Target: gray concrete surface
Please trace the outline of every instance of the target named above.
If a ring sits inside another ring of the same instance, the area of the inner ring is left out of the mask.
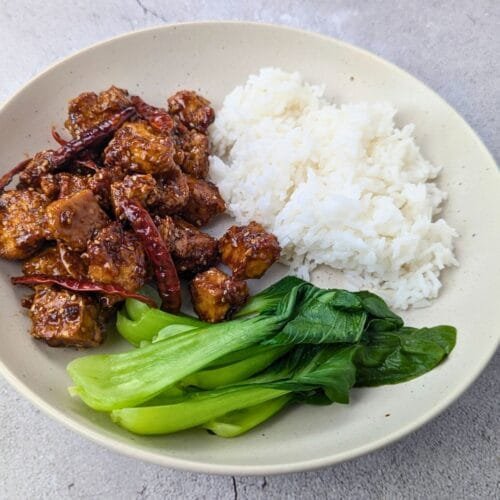
[[[499,453],[500,416],[499,407],[500,354],[498,352],[487,369],[462,398],[438,418],[407,438],[381,451],[322,471],[275,477],[217,477],[169,470],[120,456],[83,439],[51,420],[16,393],[4,380],[0,378],[0,498],[97,498],[114,499],[143,498],[227,499],[260,498],[451,498],[500,498]],[[317,1],[267,0],[237,1],[140,0],[64,1],[0,0],[0,100],[4,99],[51,62],[99,40],[139,28],[173,22],[200,19],[242,19],[286,24],[334,36],[373,51],[406,69],[433,88],[458,110],[479,134],[498,161],[500,157],[500,127],[498,115],[500,96],[500,1],[397,1],[393,0]]]

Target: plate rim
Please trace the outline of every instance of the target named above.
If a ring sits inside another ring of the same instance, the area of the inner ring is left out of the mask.
[[[469,371],[469,377],[442,399],[438,405],[399,429],[375,441],[346,451],[308,460],[269,465],[240,465],[212,464],[202,461],[184,459],[141,449],[132,444],[121,442],[92,429],[68,416],[61,410],[48,403],[34,392],[4,364],[0,357],[0,374],[22,395],[50,417],[84,437],[111,450],[133,458],[163,466],[191,472],[225,475],[269,475],[284,474],[315,470],[347,461],[385,447],[407,436],[435,418],[457,400],[477,379],[495,354],[500,343],[498,336],[495,348]],[[430,92],[448,108],[468,131],[474,140],[475,144],[498,170],[495,159],[479,136],[460,114],[442,97],[425,83],[397,65],[370,51],[331,36],[307,30],[279,24],[250,21],[226,20],[201,20],[172,23],[167,23],[127,32],[97,42],[73,52],[53,62],[31,78],[0,104],[0,113],[26,89],[46,74],[76,56],[116,41],[143,33],[174,29],[178,27],[191,27],[195,29],[200,26],[229,25],[249,26],[274,30],[288,31],[292,34],[315,38],[358,53],[407,77]]]

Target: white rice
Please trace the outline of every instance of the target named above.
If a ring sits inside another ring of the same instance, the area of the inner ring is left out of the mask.
[[[441,284],[439,277],[442,268],[458,264],[453,253],[453,241],[457,234],[443,219],[433,220],[446,196],[432,181],[441,169],[423,158],[413,138],[414,126],[410,124],[399,129],[394,125],[395,108],[387,103],[357,103],[338,106],[325,99],[323,86],[311,85],[303,81],[300,73],[288,73],[276,68],[265,68],[227,96],[211,130],[215,156],[211,157],[211,175],[228,203],[229,211],[240,225],[255,219],[277,236],[283,248],[283,261],[290,265],[293,273],[307,279],[314,268],[322,263],[343,271],[350,289],[368,289],[380,294],[394,307],[405,309],[410,305],[423,306],[438,295]]]

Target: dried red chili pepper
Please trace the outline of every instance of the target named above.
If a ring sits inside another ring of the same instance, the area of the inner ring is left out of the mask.
[[[56,129],[57,128],[53,127],[51,129],[51,134],[53,138],[58,144],[62,146],[66,145],[69,141],[62,138],[62,137]]]
[[[112,117],[85,131],[77,138],[70,141],[63,145],[51,155],[50,161],[54,166],[59,166],[74,158],[78,154],[86,149],[96,146],[104,139],[114,132],[126,121],[136,113],[135,107],[128,107],[112,116]]]
[[[52,172],[88,149],[97,145],[104,139],[115,131],[127,120],[137,113],[134,107],[128,107],[110,118],[91,128],[83,132],[80,137],[64,143],[61,147],[54,151],[47,151],[46,157],[49,162],[49,169],[43,173]],[[30,158],[20,163],[0,178],[0,192],[9,184],[14,176],[22,172],[32,159]],[[88,158],[84,157],[79,158],[84,160]]]
[[[83,167],[93,171],[98,171],[100,168],[94,160],[90,159],[76,159],[74,162],[75,165],[79,167]]]
[[[163,134],[170,134],[174,127],[174,122],[172,118],[165,109],[152,106],[143,101],[139,96],[132,96],[131,101],[140,117],[147,121],[152,127]]]
[[[130,292],[119,286],[114,284],[94,282],[84,278],[76,278],[61,276],[52,276],[40,274],[33,274],[35,275],[25,276],[11,277],[12,284],[29,285],[33,285],[54,284],[73,291],[84,292],[100,292],[113,295],[117,295],[123,298],[132,298],[145,303],[151,307],[157,307],[155,303],[151,298],[134,292]]]
[[[4,189],[11,181],[14,176],[22,172],[25,168],[31,161],[31,158],[29,158],[24,160],[17,165],[1,177],[0,178],[0,194]]]
[[[87,150],[81,152],[74,161],[76,165],[83,167],[96,171],[100,168],[99,167],[94,160],[97,155],[95,151]],[[62,146],[65,146],[70,141],[63,138],[57,130],[52,126],[51,134],[55,141]]]
[[[123,212],[129,221],[135,233],[138,237],[150,261],[152,262],[155,273],[159,293],[162,300],[162,308],[171,312],[179,312],[181,305],[180,282],[169,250],[148,212],[140,205],[136,202],[131,200],[125,200],[122,204]]]

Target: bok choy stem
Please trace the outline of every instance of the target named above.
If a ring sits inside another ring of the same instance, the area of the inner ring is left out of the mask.
[[[261,387],[233,387],[216,391],[196,393],[180,402],[167,405],[159,406],[117,409],[111,412],[111,417],[114,422],[128,430],[137,434],[149,435],[154,434],[167,434],[198,426],[232,411],[265,402],[283,395],[290,391]]]
[[[202,425],[202,427],[219,436],[229,438],[241,435],[249,431],[272,417],[284,408],[293,398],[293,394],[287,394],[276,398],[247,408],[236,410],[216,418]]]
[[[264,339],[282,326],[284,318],[279,316],[249,318],[222,323],[199,329],[122,354],[88,356],[74,360],[68,366],[68,371],[75,384],[72,393],[78,394],[85,403],[97,410],[106,411],[139,404],[158,394],[167,387],[174,384],[190,374],[199,370],[218,358],[230,352],[248,347]]]
[[[194,373],[188,376],[181,381],[181,386],[192,386],[207,390],[232,384],[242,381],[258,373],[266,368],[273,362],[290,350],[289,346],[278,346],[280,347],[268,348],[255,355],[228,365],[216,368],[202,370]]]
[[[117,314],[116,326],[119,333],[128,341],[135,346],[139,346],[142,341],[151,341],[157,335],[159,331],[170,325],[185,325],[194,328],[198,328],[203,326],[207,326],[207,324],[194,318],[187,316],[177,315],[157,309],[151,308],[145,309],[141,307],[141,315],[135,320],[130,319],[126,316],[124,311],[119,311]],[[135,310],[136,315],[139,310]]]

